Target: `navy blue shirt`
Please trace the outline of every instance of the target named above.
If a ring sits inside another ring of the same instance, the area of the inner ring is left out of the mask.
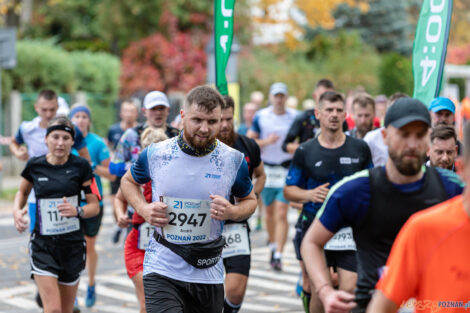
[[[317,215],[321,223],[331,232],[335,233],[340,229],[347,226],[353,226],[360,223],[365,216],[370,206],[371,196],[371,190],[368,170],[364,170],[342,180],[331,189],[323,205]],[[449,198],[451,198],[463,192],[464,184],[457,175],[451,171],[439,168],[436,168]],[[394,185],[404,192],[412,192],[418,190],[423,186],[426,171],[421,180],[408,184]],[[386,167],[382,167],[384,171]]]
[[[330,188],[344,177],[351,175],[361,170],[373,167],[371,153],[367,144],[361,140],[346,136],[344,144],[337,148],[333,149],[329,149],[322,146],[316,138],[301,144],[296,151],[287,176],[286,181],[287,186],[296,186],[302,189],[310,190],[329,182],[328,188]],[[309,202],[304,204],[303,209],[310,213],[316,213],[322,205],[322,203]]]

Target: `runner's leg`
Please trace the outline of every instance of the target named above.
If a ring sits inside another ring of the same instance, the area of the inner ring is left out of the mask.
[[[274,202],[275,222],[275,235],[276,249],[276,253],[280,253],[282,254],[285,244],[287,240],[288,230],[288,225],[287,216],[288,204],[277,200]]]
[[[87,255],[86,266],[88,273],[89,280],[88,285],[91,286],[95,286],[95,278],[96,270],[98,259],[98,254],[97,254],[95,245],[97,236],[92,237],[86,236],[85,237],[87,243],[86,248],[87,246]]]
[[[145,305],[145,298],[143,280],[143,275],[141,271],[134,276],[132,278],[132,282],[134,283],[136,295],[139,303],[140,309],[139,313],[144,313],[146,312]]]
[[[225,281],[225,285],[226,299],[230,302],[229,305],[238,306],[236,310],[233,306],[230,311],[226,310],[227,302],[224,308],[224,313],[228,312],[234,312],[232,313],[238,312],[241,306],[245,293],[247,285],[248,276],[237,273],[227,273]]]
[[[62,310],[61,301],[61,297],[59,289],[58,281],[56,277],[48,276],[42,276],[34,274],[34,279],[38,288],[39,292],[42,302],[44,310],[44,313],[60,313]],[[73,300],[72,303],[73,306]]]
[[[74,302],[77,294],[78,286],[78,282],[74,285],[67,285],[61,284],[59,283],[60,298],[61,300],[62,313],[65,313],[72,312],[74,308]]]
[[[339,289],[342,290],[346,291],[353,294],[356,286],[357,278],[357,273],[339,267],[337,268],[338,274]]]

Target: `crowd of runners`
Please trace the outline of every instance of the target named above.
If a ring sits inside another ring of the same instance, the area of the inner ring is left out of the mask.
[[[316,83],[310,100],[303,111],[288,106],[289,91],[286,84],[277,81],[265,92],[253,92],[249,103],[242,105],[243,119],[237,126],[234,100],[207,86],[197,86],[187,94],[177,120],[168,121],[171,104],[164,92],[150,91],[140,104],[136,99],[125,99],[120,106],[120,121],[110,127],[107,139],[92,133],[93,112],[85,103],[77,103],[70,107],[51,90],[41,90],[34,106],[38,117],[22,123],[10,146],[11,154],[26,162],[13,210],[14,224],[19,232],[30,231],[29,253],[31,277],[39,289],[36,300],[45,313],[80,312],[76,298],[80,275],[85,268],[88,276],[85,305],[92,308],[96,301],[97,240],[104,210],[102,179],[110,181],[110,201],[117,226],[111,240],[118,242],[120,236],[126,236],[123,257],[128,276],[133,283],[141,312],[237,312],[241,310],[249,278],[251,258],[250,224],[266,231],[270,266],[274,272],[283,272],[283,254],[290,231],[299,265],[299,301],[307,313],[328,312],[396,312],[410,299],[415,299],[414,309],[430,312],[436,308],[426,306],[426,301],[467,302],[470,298],[469,250],[464,245],[470,238],[470,194],[464,190],[464,182],[470,182],[470,126],[464,128],[462,142],[458,138],[455,126],[455,105],[450,99],[439,97],[425,104],[402,93],[375,97],[360,89],[341,94],[331,80],[323,79]],[[288,224],[288,210],[297,210],[299,214],[295,229]],[[442,312],[456,312],[464,308],[457,305]],[[138,124],[140,114],[145,121]]]

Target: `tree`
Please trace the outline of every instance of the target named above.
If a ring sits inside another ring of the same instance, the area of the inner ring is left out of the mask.
[[[204,83],[206,78],[206,57],[204,49],[207,39],[193,37],[188,33],[178,32],[168,39],[164,36],[160,34],[153,35],[133,43],[124,51],[122,59],[121,92],[122,96],[128,96],[138,92],[147,92],[153,90],[160,90],[166,92],[174,90],[181,91],[188,91],[193,87]]]

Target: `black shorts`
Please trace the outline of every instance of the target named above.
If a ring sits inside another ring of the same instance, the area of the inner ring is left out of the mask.
[[[353,272],[357,272],[356,251],[350,250],[340,250],[336,251],[332,250],[324,250],[328,268],[329,267],[339,268]]]
[[[30,254],[31,278],[35,275],[57,277],[59,284],[67,285],[74,285],[78,283],[82,271],[84,270],[86,262],[86,240],[72,241],[64,240],[58,236],[42,236],[35,232],[31,234],[29,246]]]
[[[144,276],[143,280],[145,296],[146,311],[149,313],[158,313],[162,312],[169,313],[219,313],[223,311],[224,295],[224,289],[223,284],[206,284],[192,283],[175,280],[155,273],[151,273]]]
[[[296,257],[300,262],[302,259],[300,249],[302,241],[308,229],[313,222],[314,219],[316,214],[305,211],[302,211],[300,214],[296,224],[295,227],[296,232],[293,241],[295,251],[296,255]]]
[[[120,187],[121,177],[116,177],[115,181],[110,182],[111,190],[111,195],[115,195],[118,191],[119,187]]]
[[[101,224],[103,216],[103,206],[104,205],[100,204],[100,210],[98,215],[94,217],[83,219],[82,218],[82,223],[85,235],[89,237],[94,237],[98,234]]]
[[[249,273],[251,265],[251,242],[249,234],[250,234],[250,229],[249,225],[247,221],[237,223],[245,224],[248,230],[248,237],[250,249],[250,255],[238,255],[230,257],[224,258],[223,261],[226,273],[236,273],[244,275],[249,277]]]

